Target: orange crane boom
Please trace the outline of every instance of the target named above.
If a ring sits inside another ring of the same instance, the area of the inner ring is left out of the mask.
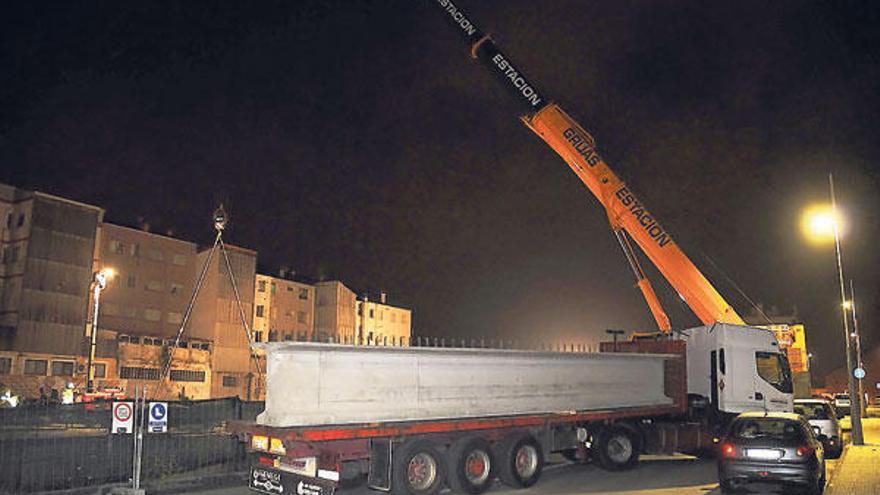
[[[648,280],[645,276],[628,241],[627,236],[633,240],[669,282],[704,325],[719,322],[743,325],[744,321],[722,297],[677,245],[666,230],[629,188],[609,167],[598,151],[594,138],[556,104],[549,102],[497,46],[490,37],[478,29],[472,20],[452,0],[433,0],[446,13],[445,18],[463,35],[470,46],[470,55],[489,69],[522,103],[526,111],[521,120],[562,157],[575,174],[600,202],[606,210],[610,224],[636,276],[637,283],[660,330],[667,333],[670,329],[669,320]]]

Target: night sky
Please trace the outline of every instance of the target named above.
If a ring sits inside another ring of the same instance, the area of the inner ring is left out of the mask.
[[[386,291],[390,303],[412,308],[415,334],[598,339],[608,327],[647,331],[655,327],[599,204],[554,153],[518,120],[518,103],[475,61],[432,1],[187,2],[146,0],[139,2],[18,2],[0,21],[0,181],[104,206],[110,222],[134,226],[147,221],[153,231],[207,244],[213,237],[209,214],[221,200],[232,216],[227,241],[258,250],[260,267],[267,272],[285,264],[312,280],[338,278],[360,293]],[[820,372],[842,363],[842,334],[833,250],[808,244],[799,231],[799,213],[809,204],[827,200],[827,174],[832,170],[849,227],[843,245],[847,277],[854,277],[865,345],[877,344],[880,292],[875,246],[880,242],[880,141],[876,132],[880,108],[880,5],[870,2],[465,1],[458,2],[539,87],[592,132],[609,164],[635,190],[690,257],[741,315],[750,311],[748,299],[801,315]],[[647,269],[677,329],[699,323],[655,270]]]

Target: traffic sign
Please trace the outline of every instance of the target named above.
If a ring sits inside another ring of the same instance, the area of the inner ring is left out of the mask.
[[[167,402],[149,402],[149,423],[148,431],[151,433],[164,433],[167,431],[168,415],[168,406]]]
[[[864,368],[858,367],[853,370],[853,373],[854,377],[861,380],[861,379],[865,378],[866,374],[866,372]]]
[[[112,422],[111,433],[116,434],[127,434],[133,432],[133,402],[114,402],[112,406]]]

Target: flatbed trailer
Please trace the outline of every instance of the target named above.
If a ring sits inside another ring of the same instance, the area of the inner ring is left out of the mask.
[[[662,360],[663,394],[670,399],[667,404],[636,407],[620,407],[544,413],[357,423],[279,426],[249,422],[232,422],[226,427],[247,445],[253,459],[249,481],[250,489],[263,493],[305,493],[313,495],[334,493],[343,479],[366,474],[369,488],[401,494],[435,494],[445,485],[460,493],[480,493],[488,489],[496,477],[509,486],[529,487],[539,480],[546,457],[557,452],[576,462],[595,462],[607,469],[616,470],[631,468],[636,464],[641,453],[696,451],[712,447],[712,423],[703,418],[688,418],[685,342],[666,341],[629,343],[610,356],[626,353],[647,353]],[[272,381],[272,360],[270,351],[268,379]],[[431,349],[433,353],[455,349]]]

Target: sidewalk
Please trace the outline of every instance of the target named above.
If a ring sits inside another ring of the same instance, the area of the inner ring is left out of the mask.
[[[862,420],[866,446],[847,445],[843,456],[839,461],[826,489],[826,495],[880,495],[880,441],[880,418],[866,418]]]

